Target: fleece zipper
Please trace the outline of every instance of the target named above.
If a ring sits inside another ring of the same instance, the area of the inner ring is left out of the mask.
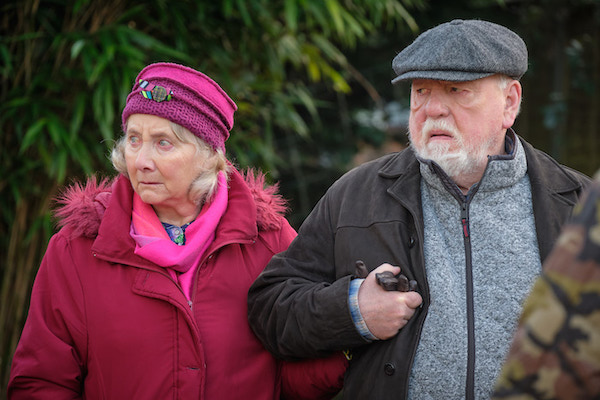
[[[469,201],[465,198],[462,203],[461,208],[461,220],[463,231],[463,236],[465,252],[465,265],[466,287],[467,317],[468,348],[467,359],[467,370],[465,390],[465,400],[474,400],[474,382],[475,360],[475,339],[473,286],[472,252],[469,222]]]
[[[460,208],[460,217],[463,236],[465,255],[465,267],[467,322],[467,365],[465,387],[465,400],[474,400],[475,396],[475,352],[476,348],[475,337],[474,289],[473,277],[472,250],[470,231],[469,214],[469,206],[472,199],[479,188],[480,182],[474,185],[465,196],[455,183],[436,164],[432,164],[433,169],[449,192],[458,201]]]

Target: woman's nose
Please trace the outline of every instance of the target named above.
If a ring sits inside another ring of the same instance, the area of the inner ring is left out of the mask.
[[[139,150],[135,161],[135,165],[136,169],[141,170],[152,170],[154,167],[154,163],[152,151],[151,146],[147,145],[148,144],[143,144]]]

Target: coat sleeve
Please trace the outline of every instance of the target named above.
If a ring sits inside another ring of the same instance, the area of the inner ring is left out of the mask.
[[[345,372],[348,366],[348,361],[342,352],[337,352],[326,358],[319,358],[296,361],[286,361],[282,362],[281,370],[282,382],[282,400],[326,400],[331,399],[340,392],[343,386]]]
[[[282,400],[324,400],[331,399],[343,388],[344,375],[348,365],[348,360],[342,352],[338,351],[326,357],[320,358],[313,358],[294,361],[280,361],[281,386]],[[282,219],[277,242],[274,248],[276,252],[284,251],[297,235],[295,231],[286,220]]]
[[[84,321],[83,294],[66,239],[56,234],[50,242],[33,285],[29,313],[18,345],[13,358],[10,379],[7,389],[9,399],[81,399],[84,376],[86,332]]]
[[[249,292],[249,321],[255,333],[269,351],[281,358],[327,357],[331,353],[366,343],[355,328],[351,318],[348,303],[348,293],[351,274],[337,271],[334,258],[334,232],[326,197],[323,197],[301,227],[298,235],[287,250],[274,256],[271,261],[253,284]]]
[[[575,208],[573,220],[565,226],[554,248],[545,262],[542,275],[537,279],[529,296],[526,301],[515,337],[495,388],[493,399],[553,398],[557,399],[600,398],[600,354],[597,350],[600,336],[600,183],[596,182],[585,201]]]

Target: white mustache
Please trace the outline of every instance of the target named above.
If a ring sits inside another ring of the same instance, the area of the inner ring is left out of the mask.
[[[423,125],[422,132],[423,134],[428,136],[432,130],[442,130],[449,133],[453,137],[458,140],[462,140],[462,134],[454,124],[446,120],[442,120],[432,119],[428,118]]]

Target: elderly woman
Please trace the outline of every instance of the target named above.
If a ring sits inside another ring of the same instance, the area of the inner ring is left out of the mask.
[[[121,399],[279,399],[282,386],[286,397],[325,398],[339,389],[346,363],[341,354],[297,364],[280,364],[260,345],[247,324],[246,290],[275,253],[285,250],[296,234],[283,217],[284,203],[272,188],[263,189],[263,179],[249,174],[244,178],[225,158],[225,142],[232,127],[236,105],[214,80],[193,69],[172,63],[150,64],[139,73],[122,114],[124,134],[112,150],[112,162],[120,174],[112,183],[89,180],[86,186],[72,186],[61,199],[63,205],[57,212],[62,228],[51,240],[34,284],[29,315],[14,357],[8,391],[9,399],[53,399],[57,398]]]

